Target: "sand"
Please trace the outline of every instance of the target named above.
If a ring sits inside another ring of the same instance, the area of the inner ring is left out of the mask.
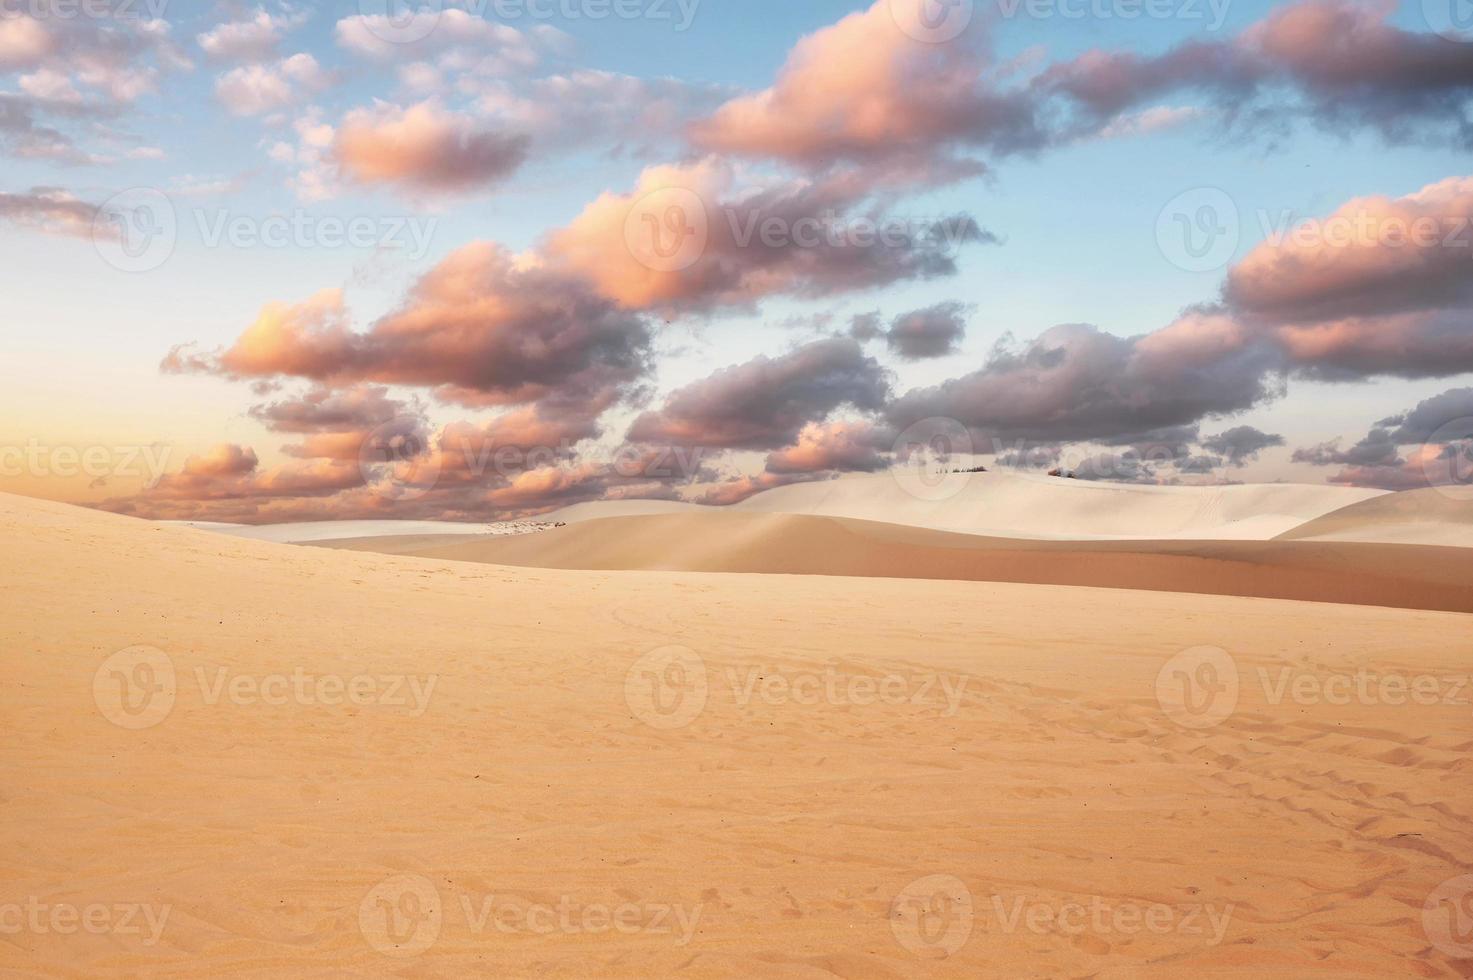
[[[505,525],[461,525],[440,522],[360,521],[255,526],[197,526],[264,540],[301,543],[389,536],[446,535],[525,529],[525,524],[570,524],[615,517],[744,513],[784,513],[874,521],[969,534],[1032,539],[1089,540],[1169,539],[1196,540],[1269,540],[1329,513],[1384,495],[1384,491],[1317,485],[1140,486],[1060,479],[1005,471],[981,474],[848,476],[837,480],[797,484],[766,491],[733,506],[715,507],[665,500],[596,501],[580,503]]]
[[[1473,670],[1469,615],[1275,600],[975,582],[519,569],[277,545],[0,496],[0,631],[7,678],[0,701],[0,974],[23,976],[746,976],[1453,977],[1473,973],[1445,910],[1468,897],[1473,714],[1454,681]],[[1215,677],[1192,714],[1177,687]],[[1355,677],[1370,698],[1339,696]]]
[[[1075,539],[1270,539],[1324,514],[1382,495],[1383,491],[1322,485],[1266,484],[1259,485],[1181,486],[1133,485],[1063,479],[1006,471],[923,478],[917,473],[901,472],[787,486],[764,492],[737,506],[744,511],[838,517],[1000,537]]]
[[[1286,540],[1394,542],[1463,547],[1473,547],[1473,495],[1467,488],[1455,487],[1407,491],[1366,500],[1332,512],[1298,526],[1279,536]]]
[[[1309,541],[1138,541],[1039,541],[962,535],[881,523],[789,515],[726,512],[595,520],[519,537],[428,537],[364,539],[322,543],[328,546],[459,561],[566,569],[766,573],[994,581],[1188,592],[1473,612],[1473,549],[1431,549],[1422,546]]]
[[[206,522],[156,522],[163,526],[182,526],[256,540],[284,543],[312,543],[324,540],[348,538],[369,538],[395,536],[432,536],[521,534],[550,525],[538,519],[533,521],[470,523],[431,521],[381,520],[324,521],[258,525],[227,524]]]

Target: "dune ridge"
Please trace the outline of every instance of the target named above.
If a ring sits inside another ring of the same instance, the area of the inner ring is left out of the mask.
[[[1315,518],[1279,535],[1279,540],[1300,540],[1396,542],[1473,548],[1473,492],[1464,487],[1411,490],[1368,499]]]
[[[522,525],[575,523],[612,517],[718,513],[784,513],[865,520],[996,537],[1073,540],[1185,539],[1202,540],[1268,540],[1325,514],[1383,495],[1384,491],[1332,486],[1286,485],[1164,486],[1099,483],[1004,472],[921,476],[902,472],[795,484],[765,491],[734,505],[717,507],[672,500],[606,500],[578,503],[516,522]],[[386,536],[480,533],[479,527],[436,522],[374,521],[277,525],[222,529],[229,533],[268,540],[300,542]],[[502,530],[509,525],[484,525],[485,530]]]
[[[1473,550],[1430,549],[1414,545],[1325,542],[1057,541],[989,538],[872,522],[794,515],[726,512],[598,519],[520,537],[395,538],[321,542],[326,546],[447,560],[562,569],[670,571],[940,579],[1082,586],[1285,599],[1473,612]]]

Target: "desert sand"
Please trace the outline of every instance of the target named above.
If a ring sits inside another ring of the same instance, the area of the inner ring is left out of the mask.
[[[1271,538],[1328,513],[1383,495],[1384,491],[1335,486],[1283,484],[1201,486],[1136,485],[1063,479],[1009,470],[983,473],[936,476],[902,472],[791,485],[761,493],[736,506],[752,512],[802,514],[883,522],[989,536],[1076,539],[1134,538],[1218,540]]]
[[[578,503],[509,524],[480,526],[428,521],[346,521],[256,526],[192,525],[263,540],[299,543],[391,536],[460,535],[516,530],[516,523],[548,526],[619,517],[743,513],[775,513],[844,518],[995,537],[1071,540],[1270,540],[1316,519],[1385,495],[1384,491],[1332,486],[1289,485],[1163,486],[1111,484],[1053,478],[1009,470],[989,473],[940,475],[903,472],[796,484],[765,491],[730,507],[716,507],[669,500],[608,500]]]
[[[0,495],[5,684],[0,802],[0,973],[19,976],[744,976],[1455,977],[1473,973],[1455,918],[1472,856],[1468,614],[1322,603],[1007,583],[678,572],[586,572],[508,567],[277,545]]]
[[[1429,488],[1384,495],[1353,504],[1304,523],[1279,536],[1285,540],[1393,542],[1462,547],[1473,547],[1473,495],[1467,487]]]
[[[324,543],[328,546],[449,560],[566,569],[728,572],[971,580],[1172,591],[1473,612],[1473,549],[1432,549],[1418,545],[1308,541],[1053,541],[980,537],[874,522],[794,515],[733,512],[599,519],[518,537],[436,536],[366,538]]]

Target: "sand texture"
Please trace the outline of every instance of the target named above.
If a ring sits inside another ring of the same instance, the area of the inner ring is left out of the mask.
[[[1473,974],[1459,927],[1473,851],[1473,712],[1456,680],[1473,670],[1468,614],[1261,599],[986,582],[514,568],[269,544],[0,495],[0,624],[7,677],[0,703],[0,925],[15,924],[9,906],[42,906],[41,925],[0,931],[0,974],[7,976],[1119,977],[1455,977]],[[127,931],[113,910],[142,907],[163,927]],[[100,908],[93,932],[49,913]],[[1338,696],[1356,678],[1369,678],[1370,698]]]

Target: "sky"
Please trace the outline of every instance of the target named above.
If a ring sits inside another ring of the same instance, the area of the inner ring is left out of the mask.
[[[1466,1],[1249,3],[1244,0],[507,0],[218,3],[171,0],[0,0],[0,489],[148,517],[239,522],[375,517],[487,520],[529,515],[581,500],[650,497],[727,504],[778,485],[909,467],[1001,466],[1142,484],[1302,481],[1403,489],[1473,480],[1466,447],[1473,430],[1473,116],[1473,14]]]

